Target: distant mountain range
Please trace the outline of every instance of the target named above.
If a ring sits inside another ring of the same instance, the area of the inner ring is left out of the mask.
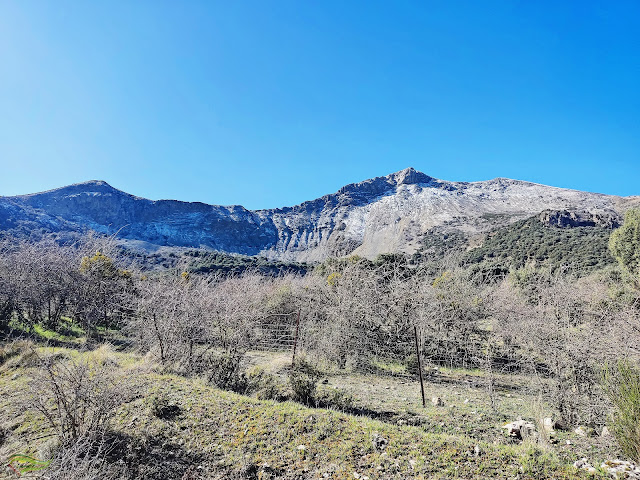
[[[423,236],[435,228],[461,232],[470,237],[545,212],[542,216],[551,226],[617,226],[626,208],[640,204],[640,197],[623,197],[578,191],[501,178],[478,182],[454,182],[439,180],[410,168],[392,174],[345,186],[335,193],[291,207],[250,211],[241,206],[221,206],[171,200],[148,200],[121,191],[102,181],[90,181],[40,193],[0,198],[0,231],[32,236],[55,234],[63,238],[91,230],[106,234],[115,234],[127,246],[151,251],[161,247],[204,248],[232,254],[257,255],[284,261],[321,261],[329,257],[353,254],[369,257],[391,252],[415,253],[421,246]]]

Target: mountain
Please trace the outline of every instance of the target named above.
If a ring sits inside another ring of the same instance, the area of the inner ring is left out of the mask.
[[[221,206],[171,200],[148,200],[121,191],[102,181],[91,181],[33,194],[0,198],[0,230],[32,235],[51,232],[61,236],[92,230],[107,234],[116,234],[124,243],[148,249],[164,246],[196,248],[201,247],[222,252],[262,256],[272,259],[291,261],[319,261],[331,256],[354,254],[371,257],[388,252],[412,253],[420,247],[422,237],[434,227],[459,231],[471,236],[530,217],[545,210],[567,212],[568,218],[604,218],[616,223],[627,206],[638,202],[638,197],[621,197],[559,188],[503,178],[477,182],[454,182],[439,180],[410,168],[398,172],[342,187],[338,192],[291,207],[250,211],[241,206]]]

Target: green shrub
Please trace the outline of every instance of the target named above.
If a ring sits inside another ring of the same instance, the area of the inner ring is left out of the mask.
[[[293,400],[300,402],[307,405],[313,405],[315,398],[317,383],[323,374],[318,370],[305,359],[301,357],[296,363],[289,375],[289,384],[291,388],[293,396]]]
[[[611,430],[623,453],[636,462],[640,462],[640,369],[625,360],[620,360],[615,366],[605,368],[603,379],[603,385],[604,389],[615,408],[611,425]]]
[[[325,388],[318,391],[315,396],[315,401],[316,407],[329,408],[341,411],[350,411],[354,406],[355,400],[353,396],[339,389],[331,388]]]
[[[257,398],[263,400],[274,400],[280,402],[288,400],[290,397],[290,393],[286,385],[276,382],[271,382],[266,384],[259,390],[256,393]]]
[[[265,400],[285,401],[290,397],[286,385],[279,381],[277,376],[266,372],[260,368],[255,368],[247,373],[247,377],[249,384],[247,393],[254,393],[258,399]]]
[[[246,374],[241,371],[242,354],[238,352],[227,352],[229,353],[216,354],[209,357],[208,362],[209,371],[208,380],[219,388],[241,394],[247,394],[250,385]]]
[[[640,275],[640,209],[631,209],[626,212],[623,226],[612,233],[609,240],[609,249],[620,265],[630,273],[635,276]]]

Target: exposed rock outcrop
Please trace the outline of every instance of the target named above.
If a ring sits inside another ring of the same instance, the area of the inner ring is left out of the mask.
[[[538,215],[541,222],[550,226],[563,228],[584,227],[600,227],[612,229],[617,228],[622,224],[622,216],[613,210],[592,211],[566,210],[557,211],[549,210],[545,210]]]

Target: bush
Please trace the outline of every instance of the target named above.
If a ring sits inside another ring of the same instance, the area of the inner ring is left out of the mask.
[[[59,353],[42,358],[32,349],[29,353],[40,360],[40,369],[35,375],[30,385],[31,396],[24,401],[24,406],[29,410],[39,412],[53,429],[55,439],[48,443],[45,458],[52,458],[47,462],[45,478],[53,480],[85,480],[93,478],[112,480],[125,477],[121,465],[110,464],[107,458],[112,450],[117,447],[111,428],[117,409],[131,398],[131,390],[114,371],[109,362],[100,362],[96,355],[85,354],[78,359],[72,360]]]
[[[109,480],[116,480],[128,477],[124,462],[114,462],[113,455],[118,449],[120,443],[117,437],[110,434],[81,438],[72,443],[63,444],[53,448],[51,455],[43,458],[51,458],[42,478],[49,480],[88,480],[92,479]]]
[[[241,371],[242,354],[238,352],[227,352],[229,353],[216,354],[209,357],[208,362],[208,367],[209,371],[208,380],[219,388],[241,394],[246,394],[249,389],[249,381],[245,373]]]
[[[114,376],[112,368],[91,365],[84,361],[70,361],[55,355],[42,360],[42,365],[31,384],[32,396],[26,400],[26,407],[41,413],[56,433],[61,442],[74,441],[82,437],[91,437],[103,434],[107,431],[118,407],[128,400],[129,396],[124,383]]]
[[[299,359],[294,366],[289,376],[289,384],[292,390],[293,395],[292,399],[307,405],[313,405],[315,399],[317,383],[323,374],[304,359]]]
[[[623,268],[636,277],[640,274],[640,209],[631,209],[626,212],[623,226],[612,233],[609,242],[609,247],[612,254]]]
[[[255,369],[251,372],[249,372],[248,377],[250,385],[249,389],[251,392],[255,392],[256,397],[261,400],[274,400],[279,402],[288,400],[290,395],[286,385],[279,381],[278,376],[264,372],[262,369]]]
[[[355,401],[353,396],[341,390],[332,388],[326,388],[316,392],[315,401],[316,407],[333,409],[347,412],[353,410]]]
[[[636,462],[640,462],[640,369],[627,361],[621,360],[613,367],[606,368],[603,377],[603,385],[604,389],[615,408],[611,425],[611,430],[623,453]]]

